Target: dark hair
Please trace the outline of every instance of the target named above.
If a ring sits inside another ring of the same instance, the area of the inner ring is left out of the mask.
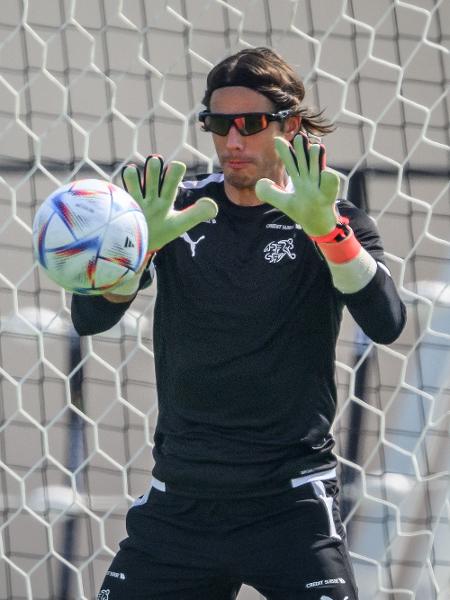
[[[301,104],[305,95],[305,88],[301,79],[289,64],[274,50],[264,47],[245,49],[233,55],[229,56],[212,68],[207,77],[207,87],[202,101],[209,111],[212,92],[219,88],[233,86],[241,86],[248,87],[262,94],[272,101],[277,111],[288,109],[293,110],[302,117],[300,129],[309,134],[320,136],[327,134],[334,130],[334,125],[323,117],[323,111],[316,111]]]

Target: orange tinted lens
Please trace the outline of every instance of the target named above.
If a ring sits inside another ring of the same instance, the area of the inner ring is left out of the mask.
[[[246,117],[238,117],[233,120],[233,121],[235,125],[239,132],[240,133],[245,135],[246,131]]]
[[[268,120],[266,115],[256,114],[250,114],[236,117],[221,115],[208,115],[205,120],[205,125],[207,129],[219,135],[223,136],[227,135],[233,123],[241,135],[246,136],[254,134],[268,127]]]
[[[259,132],[268,127],[268,123],[266,115],[248,115],[241,119],[245,122],[242,133],[245,135],[251,135]]]

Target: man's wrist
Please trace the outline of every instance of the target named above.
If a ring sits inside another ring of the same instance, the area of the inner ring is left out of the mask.
[[[319,236],[309,235],[310,239],[316,243],[328,243],[339,242],[344,240],[349,236],[352,231],[348,224],[348,218],[340,218],[336,223],[335,227],[328,233],[324,235]]]
[[[155,251],[148,251],[145,259],[140,269],[135,274],[135,276],[113,288],[110,292],[103,294],[103,297],[109,301],[115,303],[129,302],[136,296],[139,290],[142,276],[145,269],[149,265],[155,254]]]
[[[358,292],[365,287],[373,278],[377,270],[377,264],[374,258],[361,246],[359,246],[359,252],[354,258],[348,261],[339,263],[331,261],[327,259],[327,263],[331,273],[334,287],[344,294],[350,294]]]
[[[340,291],[347,294],[356,293],[366,286],[373,277],[377,269],[376,262],[373,258],[361,245],[348,223],[348,219],[340,216],[340,221],[330,233],[324,236],[309,236],[317,245],[327,262],[332,276],[334,286]]]
[[[319,236],[309,235],[310,239],[317,244],[325,258],[329,261],[338,264],[344,263],[352,260],[357,256],[361,248],[361,246],[349,224],[349,218],[337,215],[337,221],[335,227],[327,234]]]
[[[361,249],[361,245],[354,234],[353,230],[347,226],[349,228],[345,238],[341,240],[336,239],[330,242],[317,242],[317,244],[327,261],[339,264],[345,263],[351,261],[357,256]]]
[[[123,295],[111,293],[106,293],[101,296],[111,303],[112,303],[116,304],[129,302],[134,299],[137,293],[137,291],[132,294],[128,295]]]

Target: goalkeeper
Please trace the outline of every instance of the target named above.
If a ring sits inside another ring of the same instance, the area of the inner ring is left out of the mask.
[[[304,85],[294,71],[277,53],[266,48],[245,49],[216,65],[208,75],[200,122],[211,133],[222,172],[182,182],[185,166],[174,161],[164,171],[161,157],[149,157],[142,174],[131,164],[122,172],[125,187],[141,206],[147,218],[150,240],[148,265],[134,283],[101,297],[73,296],[72,317],[79,335],[91,335],[107,329],[119,321],[140,289],[149,285],[155,267],[158,276],[154,321],[154,349],[159,410],[153,449],[154,465],[149,490],[128,510],[127,535],[106,575],[98,598],[112,600],[235,600],[242,584],[250,585],[270,600],[355,600],[358,596],[339,513],[333,436],[330,431],[336,411],[335,348],[344,305],[362,329],[373,341],[387,345],[397,338],[405,324],[405,310],[385,263],[379,235],[370,217],[347,201],[338,199],[338,177],[326,168],[323,145],[309,141],[333,130],[322,114],[303,105]]]

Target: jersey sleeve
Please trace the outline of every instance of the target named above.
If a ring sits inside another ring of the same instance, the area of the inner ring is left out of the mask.
[[[116,303],[110,302],[101,296],[86,296],[73,294],[72,298],[71,307],[71,318],[76,331],[81,336],[98,334],[109,329],[119,322],[132,302]],[[150,286],[154,276],[154,266],[150,260],[141,277],[139,288],[140,290]]]
[[[389,344],[396,340],[404,328],[406,321],[406,307],[399,295],[395,284],[388,269],[385,264],[384,253],[380,236],[374,221],[363,211],[347,201],[338,202],[338,209],[340,214],[349,219],[349,224],[353,230],[357,239],[375,260],[377,264],[377,269],[373,278],[363,289],[351,294],[339,293],[354,319],[368,337],[376,343]]]
[[[71,314],[73,325],[80,336],[92,335],[100,333],[109,329],[119,322],[132,302],[117,303],[113,303],[100,296],[91,296],[73,295],[71,306]],[[142,275],[138,291],[150,286],[153,280],[155,271],[155,265],[160,264],[159,255],[164,254],[164,247],[152,256]],[[195,201],[195,196],[192,195],[191,190],[181,189],[178,193],[175,203],[176,210],[182,210]]]

